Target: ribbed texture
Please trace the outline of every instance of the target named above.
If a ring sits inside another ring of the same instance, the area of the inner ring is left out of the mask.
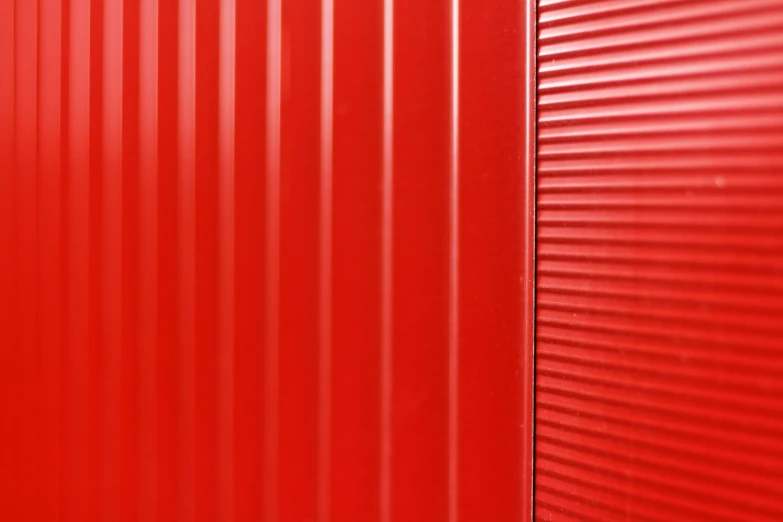
[[[539,5],[538,90],[538,171],[535,503],[538,520],[779,520],[783,519],[783,229],[783,3],[779,0],[540,1]]]
[[[256,0],[0,0],[0,521],[66,522],[516,522],[529,519],[532,458],[532,301],[522,296],[532,294],[532,163],[523,168],[523,152],[532,148],[533,83],[518,35],[533,39],[533,18],[516,0]]]

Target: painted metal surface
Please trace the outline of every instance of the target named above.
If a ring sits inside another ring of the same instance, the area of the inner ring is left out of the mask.
[[[538,520],[780,520],[783,516],[783,273],[780,268],[783,255],[783,2],[778,0],[630,1],[539,1],[538,70],[538,191],[535,504]]]
[[[0,448],[0,519],[45,521],[516,521],[530,519],[532,494],[532,384],[533,2],[457,0],[0,0]]]

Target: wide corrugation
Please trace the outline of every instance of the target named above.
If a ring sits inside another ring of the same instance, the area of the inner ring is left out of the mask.
[[[0,0],[0,520],[98,522],[303,522],[529,521],[532,477],[532,218],[532,66],[532,2],[462,0]]]
[[[538,520],[781,520],[783,514],[783,267],[783,4],[780,0],[539,1],[538,117],[535,503]]]

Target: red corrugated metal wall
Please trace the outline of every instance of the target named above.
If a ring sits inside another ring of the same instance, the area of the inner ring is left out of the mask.
[[[532,508],[532,436],[533,40],[533,1],[430,0],[0,0],[0,518],[6,520],[75,521],[516,521],[528,518]]]
[[[538,1],[538,196],[535,503],[537,520],[783,520],[783,169],[783,3],[779,0]]]
[[[779,0],[544,0],[483,2],[479,0],[0,0],[0,504],[0,518],[11,520],[117,521],[520,521],[531,516],[544,520],[778,520],[783,518],[783,372],[780,339],[783,331],[783,2]],[[533,496],[533,321],[536,327],[536,482]]]

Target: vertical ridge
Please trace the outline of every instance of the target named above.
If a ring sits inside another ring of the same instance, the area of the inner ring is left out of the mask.
[[[178,490],[179,516],[182,520],[195,520],[196,514],[195,465],[196,440],[195,427],[196,417],[195,304],[195,269],[196,169],[195,157],[196,121],[196,0],[179,0],[179,58],[178,167],[178,250],[177,255],[179,344],[178,348],[179,392],[178,409],[180,413],[179,440],[179,486]]]
[[[217,453],[218,463],[218,520],[225,522],[234,521],[234,495],[233,488],[234,466],[234,406],[234,379],[233,375],[235,340],[234,324],[235,282],[235,181],[234,174],[235,108],[236,0],[220,0],[220,44],[219,61],[220,75],[219,98],[220,102],[219,115],[219,193],[218,214],[219,218],[218,237],[219,244],[218,285],[218,362],[218,448]]]
[[[142,0],[139,5],[139,234],[139,329],[138,344],[139,368],[139,410],[138,511],[139,519],[146,522],[154,522],[158,520],[159,457],[161,448],[157,435],[160,428],[158,418],[161,408],[157,398],[160,390],[158,385],[159,371],[157,357],[158,351],[172,348],[160,343],[159,316],[160,295],[159,290],[159,220],[160,216],[158,179],[159,105],[158,73],[159,61],[159,19],[158,4],[156,0]]]
[[[266,215],[265,318],[265,400],[265,414],[266,424],[263,444],[265,457],[264,519],[270,522],[278,522],[278,480],[279,382],[279,338],[280,212],[280,130],[281,76],[281,0],[268,0],[267,30],[266,159]]]
[[[383,142],[381,239],[382,243],[381,261],[382,265],[381,272],[381,396],[380,415],[381,419],[380,464],[380,522],[390,522],[392,502],[391,479],[392,438],[392,397],[393,375],[392,360],[393,338],[392,322],[393,260],[393,197],[394,193],[393,148],[393,118],[394,114],[393,99],[394,72],[393,61],[394,39],[394,0],[383,0]]]
[[[122,112],[123,94],[123,2],[107,1],[103,11],[103,23],[102,112],[102,135],[101,139],[102,161],[97,174],[102,180],[102,193],[99,213],[102,229],[100,260],[102,277],[99,315],[95,318],[102,323],[102,336],[100,340],[101,366],[97,371],[101,374],[100,389],[95,391],[100,398],[100,444],[99,499],[100,519],[120,520],[121,462],[120,464],[122,430],[121,421],[123,322],[122,317],[123,299],[122,276],[124,259],[122,239],[123,219],[123,116]]]
[[[448,493],[449,504],[448,517],[450,522],[457,522],[459,518],[459,499],[458,469],[459,441],[458,435],[459,423],[459,250],[459,87],[460,78],[459,74],[460,22],[459,0],[451,0],[451,71],[450,146],[450,174],[449,247],[450,251],[449,262],[449,356],[448,360],[449,374],[448,381],[449,409],[448,420],[449,424],[448,457],[449,474]]]
[[[88,309],[88,296],[90,285],[88,260],[89,238],[89,139],[90,85],[89,78],[90,56],[90,2],[86,0],[70,0],[69,26],[69,78],[68,159],[68,282],[67,286],[68,302],[67,323],[68,337],[66,363],[66,457],[65,462],[66,494],[65,521],[82,522],[87,520],[87,463],[88,454],[86,446],[88,416],[86,411],[88,367],[87,352],[89,320]]]
[[[88,217],[86,221],[88,230],[87,276],[89,280],[87,288],[87,343],[84,347],[87,353],[87,387],[86,392],[87,416],[86,459],[87,477],[87,522],[96,522],[101,519],[103,509],[102,498],[103,487],[101,483],[103,463],[102,459],[104,421],[104,385],[102,374],[108,361],[105,351],[103,294],[105,265],[103,261],[104,224],[102,220],[104,188],[103,166],[104,156],[103,144],[104,138],[104,75],[105,35],[104,19],[107,0],[91,0],[89,35],[90,57],[87,77],[90,101],[88,113],[89,130],[88,191]]]
[[[60,123],[58,128],[60,152],[59,165],[61,179],[58,220],[58,231],[61,237],[58,273],[60,279],[58,303],[61,311],[59,331],[61,341],[59,353],[60,373],[57,385],[58,399],[56,405],[59,423],[57,447],[58,447],[57,474],[59,521],[68,520],[68,470],[66,465],[68,461],[67,452],[69,440],[68,419],[68,380],[69,306],[70,299],[69,290],[70,281],[69,264],[69,236],[70,226],[69,203],[70,141],[70,96],[71,76],[70,72],[71,42],[71,0],[61,0],[60,40],[61,50],[59,58],[61,79],[59,95],[61,104]]]
[[[319,301],[318,311],[319,323],[319,344],[318,455],[317,518],[318,522],[330,522],[331,462],[332,340],[332,228],[333,224],[332,209],[332,175],[333,123],[334,25],[334,0],[322,0],[321,53],[321,98],[320,131],[319,257],[318,261]]]

